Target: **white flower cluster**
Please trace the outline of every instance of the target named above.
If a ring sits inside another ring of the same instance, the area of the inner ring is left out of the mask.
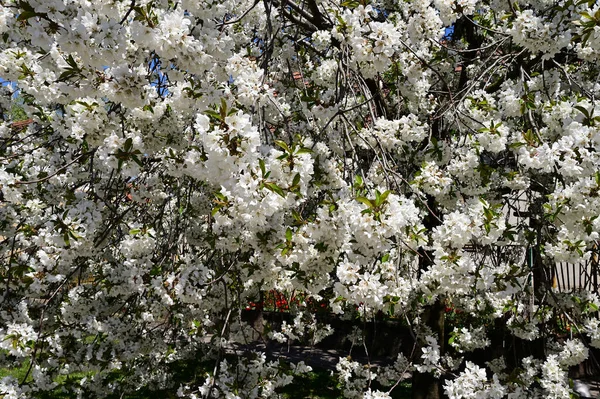
[[[579,12],[580,18],[573,22],[580,27],[577,30],[577,34],[582,36],[582,41],[576,45],[576,49],[579,56],[584,59],[591,61],[597,61],[598,57],[598,53],[593,49],[597,49],[600,44],[600,26],[598,23],[600,4],[594,3],[586,3],[592,6]]]
[[[376,367],[366,367],[358,362],[350,360],[350,358],[340,358],[336,366],[336,369],[338,373],[338,379],[343,388],[344,397],[349,398],[375,398],[386,397],[385,394],[378,392],[372,392],[366,387],[369,387],[371,382],[377,378]]]
[[[542,373],[541,385],[547,397],[554,399],[570,397],[571,390],[570,390],[567,377],[567,373],[561,368],[560,363],[556,355],[549,355],[545,362],[541,365]]]
[[[349,398],[388,398],[407,372],[426,373],[445,384],[447,396],[459,398],[543,395],[561,397],[570,394],[565,369],[588,359],[587,345],[600,346],[599,298],[592,278],[567,288],[554,263],[566,261],[588,273],[597,264],[600,233],[600,97],[598,50],[600,46],[600,6],[595,2],[428,0],[370,2],[327,0],[262,1],[248,0],[170,1],[6,0],[0,6],[0,356],[16,368],[29,363],[26,379],[2,378],[0,397],[42,396],[55,390],[74,397],[104,397],[109,390],[124,396],[141,388],[177,391],[183,397],[274,397],[308,368],[247,350],[256,339],[314,345],[333,333],[334,316],[355,324],[346,338],[367,337],[362,328],[372,321],[404,321],[409,339],[425,339],[411,357],[399,357],[394,365],[376,368],[342,357],[334,374]],[[463,353],[491,346],[496,333],[528,342],[550,336],[538,352],[507,351],[504,359],[486,352],[478,362],[464,362]],[[297,302],[272,305],[291,317],[274,329],[264,314],[274,308],[258,300],[267,293],[293,293]],[[204,378],[173,385],[180,365],[194,359],[206,366]],[[444,319],[454,338],[450,345],[440,326],[432,327],[435,318]],[[578,339],[563,339],[566,327],[586,334]]]
[[[490,340],[486,336],[484,327],[473,328],[469,329],[465,327],[458,329],[456,327],[452,334],[454,338],[451,344],[453,346],[460,352],[469,352],[478,349],[484,348],[490,345]]]
[[[397,120],[389,120],[382,118],[376,120],[372,129],[366,132],[367,139],[372,146],[380,145],[387,150],[400,150],[403,146],[422,141],[426,137],[428,125],[419,121],[417,116],[413,114],[408,114]]]
[[[440,362],[441,357],[439,344],[436,339],[432,336],[428,336],[424,338],[428,344],[422,348],[422,355],[421,353],[422,364],[415,366],[419,372],[431,372],[435,374],[439,374],[441,369]]]
[[[183,385],[178,388],[177,397],[200,398],[210,395],[232,399],[243,398],[267,398],[275,396],[275,388],[286,386],[291,383],[294,375],[299,376],[311,371],[311,367],[306,365],[302,362],[292,366],[289,370],[285,371],[279,368],[277,362],[267,362],[264,355],[254,353],[254,359],[242,361],[235,366],[224,360],[220,362],[218,376],[207,374],[203,385],[196,389],[192,387]]]
[[[289,325],[286,321],[283,321],[280,332],[271,332],[270,335],[273,339],[281,343],[290,342],[294,340],[306,340],[311,346],[317,344],[325,338],[334,333],[330,325],[322,325],[318,323],[314,315],[300,312],[294,319],[293,325]],[[304,319],[309,319],[310,321],[302,320]]]
[[[550,59],[558,52],[569,44],[571,37],[569,31],[565,31],[559,30],[561,19],[557,17],[550,21],[535,14],[534,10],[529,9],[518,13],[512,27],[508,32],[516,43],[535,54],[540,52],[543,53],[543,58]]]
[[[577,339],[570,339],[565,342],[562,350],[559,355],[560,361],[561,366],[566,367],[578,365],[587,359],[589,355],[589,351],[583,342]]]
[[[485,369],[480,367],[473,363],[467,361],[465,370],[455,379],[445,384],[444,389],[446,394],[451,399],[474,398],[501,398],[505,396],[506,391],[495,374],[489,382]]]

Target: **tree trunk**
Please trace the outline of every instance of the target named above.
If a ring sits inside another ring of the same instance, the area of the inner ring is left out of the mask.
[[[443,397],[443,393],[442,380],[429,373],[422,373],[415,371],[412,377],[412,399],[439,399]],[[437,335],[438,342],[440,346],[440,356],[445,352],[445,334],[444,330],[445,310],[445,305],[443,299],[438,299],[434,305],[424,313],[424,321]],[[418,343],[417,354],[420,354],[422,345]]]
[[[430,373],[422,373],[415,371],[412,378],[412,399],[438,399],[442,398],[443,389],[441,379],[436,377]],[[445,333],[444,329],[445,311],[445,303],[444,298],[438,297],[435,303],[424,311],[422,319],[425,324],[430,328],[437,339],[440,346],[440,356],[444,354],[445,350]],[[437,226],[441,223],[437,216],[430,213],[437,209],[435,199],[431,196],[427,196],[427,205],[430,212],[424,219],[424,224],[428,231],[432,231]],[[428,269],[432,263],[433,254],[421,248],[419,251],[420,255],[419,260],[419,273]],[[417,340],[416,357],[420,357],[423,342]]]

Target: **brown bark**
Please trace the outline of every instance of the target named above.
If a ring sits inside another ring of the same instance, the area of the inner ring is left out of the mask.
[[[412,377],[412,388],[411,395],[412,399],[439,399],[443,397],[443,393],[442,380],[429,373],[422,373],[415,371]],[[424,318],[425,323],[437,334],[438,342],[440,346],[440,354],[444,354],[445,340],[444,326],[445,314],[445,306],[442,300],[439,298],[433,306],[425,311]],[[420,353],[420,344],[417,353]]]
[[[412,399],[438,399],[442,398],[443,392],[442,382],[441,378],[436,378],[432,373],[422,373],[415,371],[412,377],[412,388],[411,392]],[[422,316],[423,321],[432,331],[438,337],[436,337],[440,346],[440,355],[444,355],[445,347],[445,306],[444,299],[438,297],[435,303],[425,310]],[[437,206],[434,198],[428,195],[427,200],[427,206],[429,210],[429,214],[424,218],[424,224],[428,231],[432,231],[437,226],[441,223],[440,219],[432,212],[436,212]],[[433,254],[421,248],[419,251],[420,255],[419,260],[419,271],[422,272],[428,269],[432,264]],[[417,344],[416,357],[420,357],[423,342],[419,341]],[[435,132],[437,136],[441,136],[437,128],[436,127]]]

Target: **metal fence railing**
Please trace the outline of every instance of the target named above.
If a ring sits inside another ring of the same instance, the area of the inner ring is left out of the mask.
[[[561,292],[578,291],[588,291],[598,293],[600,288],[598,275],[600,271],[599,268],[599,255],[596,249],[592,256],[587,260],[583,260],[577,263],[559,262],[555,264],[553,272],[553,287]]]

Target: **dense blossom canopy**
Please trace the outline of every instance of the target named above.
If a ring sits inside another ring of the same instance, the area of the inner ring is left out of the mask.
[[[385,398],[407,372],[433,376],[450,398],[570,397],[567,368],[587,359],[590,346],[600,346],[599,297],[588,291],[559,292],[553,285],[554,264],[593,262],[600,229],[600,80],[600,5],[597,1],[348,0],[2,0],[0,4],[0,76],[4,81],[0,101],[0,361],[4,368],[30,364],[25,379],[1,378],[0,397],[24,398],[59,389],[75,397],[103,397],[111,391],[126,393],[144,387],[168,389],[182,397],[275,398],[279,388],[311,369],[303,363],[274,362],[260,351],[230,353],[232,348],[255,339],[314,344],[335,331],[311,304],[322,304],[334,317],[365,322],[386,316],[409,328],[417,348],[383,368],[341,357],[335,371],[346,397]],[[244,309],[269,291],[302,298],[290,306],[291,319],[270,329],[243,321]],[[210,364],[204,376],[176,385],[174,365],[190,359]],[[435,327],[432,315],[446,306],[462,321]],[[17,96],[31,123],[17,124],[11,109]],[[531,351],[501,350],[517,342]]]

